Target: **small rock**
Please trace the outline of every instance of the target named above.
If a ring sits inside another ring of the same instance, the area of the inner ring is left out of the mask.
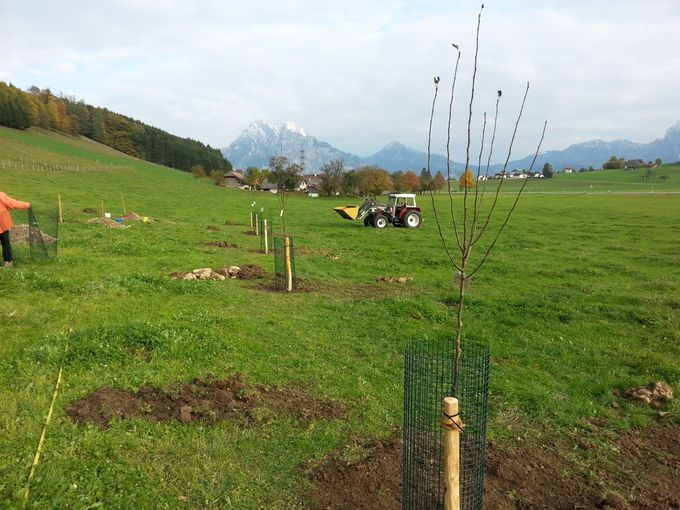
[[[186,423],[191,422],[192,418],[192,407],[187,405],[180,407],[180,420],[184,423]]]
[[[215,272],[223,276],[228,277],[229,277],[229,272],[227,267],[224,267],[217,269]]]
[[[673,397],[673,391],[671,386],[664,382],[660,381],[650,383],[647,387],[647,391],[648,389],[651,393],[651,394],[663,400],[671,400]]]
[[[238,266],[232,266],[228,267],[228,273],[231,278],[236,278],[241,271],[241,268]]]
[[[225,276],[217,272],[212,272],[210,278],[214,280],[225,280],[226,278]]]
[[[196,280],[198,277],[193,273],[186,273],[182,278],[182,280]]]
[[[202,279],[208,279],[212,273],[213,272],[211,268],[198,268],[200,269],[195,269],[191,272],[196,275],[197,278]]]
[[[398,283],[406,283],[409,279],[405,277],[398,277],[397,280]]]

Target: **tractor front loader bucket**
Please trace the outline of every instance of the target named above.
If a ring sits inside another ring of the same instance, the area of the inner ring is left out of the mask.
[[[359,206],[351,205],[342,206],[336,207],[334,209],[340,216],[346,219],[352,220],[356,219],[359,213]]]

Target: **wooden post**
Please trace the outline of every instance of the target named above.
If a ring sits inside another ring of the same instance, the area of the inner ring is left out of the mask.
[[[264,237],[264,253],[268,255],[268,232],[267,221],[265,218],[263,221],[263,225],[264,233],[263,231]]]
[[[257,214],[255,214],[255,235],[258,236],[259,234],[259,219]]]
[[[58,194],[58,218],[59,224],[62,224],[63,222],[62,211],[62,205],[61,201],[60,194]]]
[[[458,399],[451,397],[445,397],[443,403],[443,412],[442,425],[444,429],[444,470],[445,492],[444,506],[445,510],[460,510],[460,433],[463,427],[462,421],[458,415],[459,409],[459,404]]]
[[[123,209],[123,215],[126,215],[126,208],[123,194],[121,191],[121,197]]]
[[[252,229],[254,225],[253,223],[253,219],[254,213],[252,209],[251,208],[250,215],[250,226]]]
[[[104,203],[102,199],[101,204],[101,216],[104,217]]]
[[[289,237],[285,237],[284,244],[284,250],[285,266],[287,281],[287,292],[292,292],[292,273],[291,260],[290,241]]]

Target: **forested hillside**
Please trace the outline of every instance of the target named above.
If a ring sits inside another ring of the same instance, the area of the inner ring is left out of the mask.
[[[26,91],[0,81],[0,125],[18,129],[25,129],[32,127],[55,130],[67,134],[84,136],[128,154],[149,161],[186,171],[190,171],[193,166],[200,165],[208,172],[231,170],[231,165],[218,150],[191,139],[178,137],[128,117],[110,111],[104,108],[95,107],[70,97],[56,96],[48,89],[43,90],[33,87]]]

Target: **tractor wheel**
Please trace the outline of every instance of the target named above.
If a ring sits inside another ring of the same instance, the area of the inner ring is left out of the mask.
[[[380,214],[379,215],[375,215],[373,221],[373,226],[376,228],[381,229],[385,228],[388,224],[387,216]]]
[[[403,223],[407,228],[417,228],[421,226],[422,222],[422,218],[420,214],[416,211],[408,212],[404,218]]]
[[[367,227],[372,226],[373,215],[372,214],[368,214],[364,219],[364,226]]]

